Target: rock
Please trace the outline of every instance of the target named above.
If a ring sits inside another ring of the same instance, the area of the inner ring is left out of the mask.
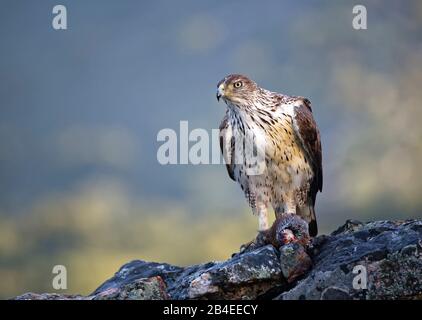
[[[298,243],[291,243],[280,247],[280,262],[282,273],[287,282],[290,283],[297,279],[299,277],[304,274],[309,270],[312,265],[312,260],[306,252],[304,247]]]
[[[96,294],[92,296],[92,300],[163,300],[168,299],[168,295],[166,291],[166,286],[161,277],[157,275],[156,277],[136,279],[130,283],[125,284],[121,286],[117,287],[110,288],[103,291],[100,291]]]
[[[270,290],[283,285],[283,281],[281,271],[278,254],[276,249],[270,245],[268,245],[236,256],[226,261],[190,267],[180,274],[179,279],[174,282],[169,288],[168,292],[173,299],[255,299],[265,294]]]
[[[311,257],[314,263],[313,268],[305,278],[301,280],[291,289],[279,295],[276,299],[414,299],[421,298],[422,290],[422,221],[416,220],[408,220],[406,221],[378,221],[365,224],[349,221],[329,236],[315,238]],[[361,286],[366,283],[366,290]]]
[[[159,275],[154,277],[135,279],[133,281],[116,286],[112,286],[96,292],[88,296],[75,295],[45,294],[28,293],[14,298],[17,300],[164,300],[169,298],[166,289],[166,285]]]
[[[122,267],[113,278],[104,283],[94,292],[98,294],[111,288],[120,288],[134,281],[139,277],[152,276],[160,276],[166,284],[169,297],[175,299],[254,299],[283,284],[277,249],[269,245],[234,257],[224,262],[213,262],[191,266],[184,268],[177,267],[166,264],[150,263],[142,261],[134,261]]]
[[[88,298],[80,295],[70,295],[51,293],[47,293],[39,294],[30,292],[13,298],[15,300],[89,300]]]
[[[27,293],[14,298],[20,300],[86,300],[109,299],[262,299],[316,299],[320,300],[347,299],[422,299],[422,220],[394,221],[378,221],[366,223],[349,220],[330,235],[324,235],[314,238],[308,247],[298,242],[286,244],[279,247],[264,243],[237,254],[230,259],[220,262],[212,262],[185,267],[174,266],[164,263],[159,263],[136,260],[123,265],[113,277],[105,282],[89,296]]]
[[[130,284],[139,279],[145,279],[157,277],[164,280],[164,283],[168,286],[172,284],[180,273],[185,269],[183,268],[174,266],[164,263],[149,262],[138,260],[134,260],[124,265],[116,272],[114,276],[105,282],[93,292],[93,296],[110,289],[118,289]]]

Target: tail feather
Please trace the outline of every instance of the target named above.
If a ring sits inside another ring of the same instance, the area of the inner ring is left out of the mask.
[[[308,222],[308,228],[309,234],[311,237],[315,237],[317,235],[318,231],[316,216],[315,210],[313,205],[306,205],[301,207],[297,207],[297,214],[303,219]]]
[[[315,237],[318,233],[318,229],[317,224],[315,210],[313,206],[310,207],[311,215],[311,219],[308,225],[309,233],[309,234],[311,237]]]

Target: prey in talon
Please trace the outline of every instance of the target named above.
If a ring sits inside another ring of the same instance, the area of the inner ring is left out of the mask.
[[[309,234],[308,225],[306,221],[296,215],[290,214],[285,214],[285,215],[277,217],[272,226],[268,229],[259,232],[255,239],[244,245],[240,248],[240,252],[246,252],[270,244],[277,248],[290,243],[298,243],[305,247],[306,247],[310,244],[311,238]]]

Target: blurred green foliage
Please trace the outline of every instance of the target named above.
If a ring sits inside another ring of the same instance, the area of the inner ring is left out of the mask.
[[[153,261],[163,261],[174,264],[185,265],[213,259],[226,259],[239,248],[240,244],[251,240],[256,230],[256,221],[245,209],[243,214],[226,214],[210,210],[209,214],[198,217],[189,216],[179,204],[161,203],[140,204],[127,197],[127,192],[118,183],[109,182],[92,185],[84,185],[71,192],[42,199],[26,210],[31,213],[7,218],[3,216],[0,228],[0,241],[2,289],[5,294],[16,294],[25,290],[42,291],[54,291],[52,287],[52,267],[57,264],[66,265],[68,274],[68,292],[88,294],[103,281],[109,277],[124,263],[137,258]]]

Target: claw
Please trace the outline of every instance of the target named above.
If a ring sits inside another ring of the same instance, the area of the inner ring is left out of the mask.
[[[253,247],[255,239],[251,241],[241,245],[239,251],[240,252],[234,253],[231,255],[232,258],[243,253],[248,251],[251,247]]]
[[[233,255],[232,256],[253,250],[266,245],[270,244],[277,248],[290,243],[298,243],[306,247],[309,245],[311,239],[309,235],[307,223],[298,216],[290,214],[282,216],[279,216],[270,228],[259,232],[255,239],[242,245],[239,252]]]
[[[253,239],[253,240],[241,245],[239,253],[241,253],[252,250],[256,249],[267,244],[265,232],[259,232],[255,239]]]
[[[242,253],[246,251],[251,245],[252,241],[251,242],[244,244],[241,245],[239,251],[239,253]]]

